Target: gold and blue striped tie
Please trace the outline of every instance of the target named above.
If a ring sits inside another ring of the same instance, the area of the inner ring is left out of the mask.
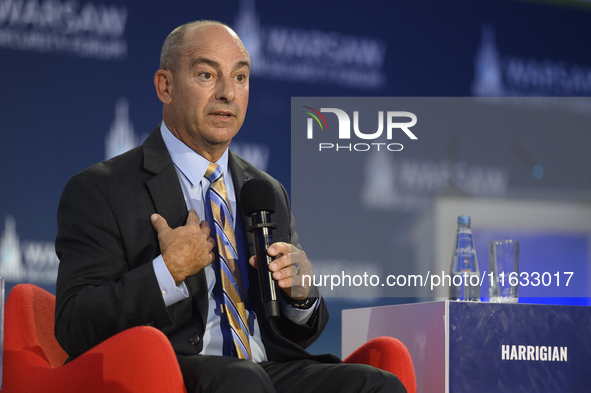
[[[210,163],[205,175],[211,182],[209,193],[215,227],[216,241],[218,248],[224,303],[223,309],[227,315],[237,356],[242,359],[253,359],[249,343],[249,333],[245,306],[244,306],[235,236],[233,228],[230,206],[228,202],[226,189],[223,180],[223,172],[221,167],[214,163]]]

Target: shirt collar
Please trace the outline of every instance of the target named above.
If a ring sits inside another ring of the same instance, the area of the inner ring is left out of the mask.
[[[174,164],[190,183],[194,188],[201,182],[210,163],[207,159],[200,155],[174,136],[163,121],[161,125],[161,134],[165,144]],[[221,166],[224,174],[224,180],[229,176],[228,165],[228,149],[226,149],[220,159],[215,163]]]

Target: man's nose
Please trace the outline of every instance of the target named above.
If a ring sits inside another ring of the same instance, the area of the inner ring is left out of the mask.
[[[218,85],[216,96],[217,99],[225,101],[230,102],[234,100],[236,95],[236,92],[233,79],[229,77],[224,77],[219,80]]]

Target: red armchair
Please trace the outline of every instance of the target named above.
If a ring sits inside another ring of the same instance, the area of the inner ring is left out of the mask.
[[[136,327],[117,334],[64,366],[67,356],[54,337],[55,296],[37,286],[29,284],[19,284],[10,291],[5,308],[5,329],[3,375],[3,393],[35,392],[40,393],[96,392],[125,393],[139,392],[150,393],[186,393],[180,369],[171,345],[166,336],[157,329],[149,327]],[[348,357],[345,362],[370,364],[395,373],[402,381],[409,393],[416,393],[416,382],[410,355],[402,343],[395,339],[382,337],[370,341]]]

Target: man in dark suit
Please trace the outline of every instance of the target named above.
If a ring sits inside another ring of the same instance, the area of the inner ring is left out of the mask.
[[[228,27],[218,22],[200,21],[179,27],[170,34],[163,46],[160,68],[154,78],[157,95],[163,103],[163,123],[157,127],[141,146],[111,160],[97,164],[74,176],[66,186],[59,204],[56,249],[60,260],[56,300],[56,338],[73,359],[102,341],[126,329],[140,325],[154,326],[166,334],[175,350],[189,392],[216,391],[288,392],[315,391],[405,391],[399,380],[391,374],[364,365],[344,365],[333,355],[310,355],[304,349],[318,337],[327,323],[328,315],[324,302],[315,289],[296,285],[303,274],[312,274],[311,265],[304,252],[300,250],[286,191],[280,183],[227,149],[243,122],[248,102],[250,59],[238,36]],[[272,183],[277,205],[273,220],[278,226],[273,238],[283,240],[272,245],[267,253],[276,258],[269,267],[282,292],[281,316],[277,319],[265,318],[259,290],[252,235],[244,230],[249,223],[236,198],[246,180],[263,177]],[[205,175],[212,165],[226,175],[222,180],[227,190],[227,217],[235,234],[237,277],[230,278],[241,286],[240,302],[245,306],[244,329],[249,347],[245,354],[238,349],[222,286],[219,237],[209,200],[213,182]]]

